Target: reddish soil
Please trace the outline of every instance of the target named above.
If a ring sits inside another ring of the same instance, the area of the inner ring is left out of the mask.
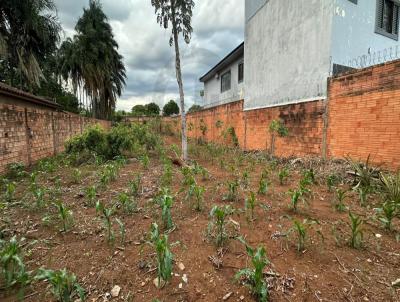
[[[359,207],[358,196],[352,192],[345,202],[353,211],[366,219],[364,226],[364,247],[358,250],[350,248],[347,243],[350,233],[348,213],[338,213],[332,206],[333,193],[328,192],[324,179],[318,178],[320,184],[312,186],[313,197],[309,206],[301,205],[299,213],[295,214],[288,209],[289,199],[288,190],[297,186],[301,170],[293,167],[286,183],[280,187],[276,168],[270,172],[271,186],[266,196],[257,195],[258,202],[269,207],[256,207],[255,221],[249,223],[243,210],[245,197],[249,194],[240,189],[240,199],[235,202],[222,201],[227,189],[226,181],[234,179],[234,174],[228,166],[236,166],[240,174],[248,167],[251,180],[250,189],[256,192],[262,169],[269,167],[268,161],[260,161],[252,168],[247,155],[239,167],[235,162],[239,157],[232,152],[224,155],[227,168],[221,169],[218,159],[212,159],[204,147],[196,147],[198,155],[193,159],[210,171],[210,180],[198,181],[207,188],[203,212],[195,212],[184,199],[185,192],[180,193],[182,176],[179,167],[174,166],[174,171],[172,191],[177,194],[172,211],[176,229],[168,235],[175,258],[174,275],[171,282],[162,289],[155,288],[152,280],[156,278],[154,249],[145,243],[151,223],[156,221],[161,225],[159,207],[150,202],[158,190],[163,167],[159,159],[152,157],[149,170],[145,170],[138,161],[133,160],[121,169],[118,179],[99,193],[99,199],[109,204],[115,203],[118,193],[128,190],[128,182],[138,173],[142,173],[144,193],[137,200],[141,211],[127,216],[120,209],[114,217],[119,217],[126,225],[126,244],[119,247],[118,240],[113,248],[106,241],[103,226],[94,209],[85,205],[85,197],[79,197],[79,193],[97,180],[96,167],[90,166],[80,167],[84,174],[82,184],[73,185],[71,181],[72,168],[62,168],[51,175],[41,175],[40,184],[49,187],[53,185],[51,178],[58,175],[62,178],[64,202],[73,210],[75,226],[68,233],[59,232],[60,226],[57,222],[47,226],[42,223],[45,212],[30,209],[27,201],[5,209],[0,221],[9,236],[15,235],[38,241],[26,249],[25,262],[30,271],[42,267],[57,269],[66,268],[77,276],[80,283],[87,291],[87,301],[108,301],[103,298],[116,285],[121,287],[120,296],[111,301],[151,301],[156,298],[162,301],[221,301],[226,294],[233,293],[226,301],[255,301],[248,289],[234,280],[235,273],[250,264],[243,245],[234,239],[229,241],[224,252],[222,268],[215,269],[208,257],[217,255],[217,247],[206,238],[205,234],[209,220],[209,213],[213,205],[229,204],[238,210],[231,218],[240,225],[239,232],[252,247],[264,245],[271,263],[267,270],[279,274],[271,291],[271,301],[400,301],[400,291],[391,287],[391,283],[400,277],[400,243],[395,240],[395,233],[386,232],[378,222],[372,218],[374,210]],[[291,226],[291,222],[285,215],[300,219],[311,218],[320,221],[309,232],[310,238],[303,253],[297,252],[294,233],[288,238],[277,235],[284,234]],[[25,292],[26,302],[54,301],[45,282],[34,282]],[[18,197],[22,198],[27,191],[28,179],[18,183]],[[0,300],[6,302],[17,301],[16,294],[0,292]],[[167,137],[166,147],[173,143],[179,145],[177,139]],[[379,203],[379,196],[371,196],[370,204]],[[325,166],[317,168],[317,176],[324,172]],[[181,280],[184,273],[188,276],[187,284]],[[186,266],[182,272],[178,267],[179,262]],[[396,220],[395,229],[400,231],[400,225]],[[316,231],[321,230],[324,240]],[[116,235],[119,227],[115,224]],[[342,238],[337,243],[335,238]]]

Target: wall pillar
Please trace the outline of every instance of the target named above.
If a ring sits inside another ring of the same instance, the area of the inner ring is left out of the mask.
[[[27,159],[28,165],[29,167],[32,163],[31,152],[31,134],[32,136],[31,130],[29,126],[28,119],[27,108],[24,108],[24,119],[25,127],[26,145]]]

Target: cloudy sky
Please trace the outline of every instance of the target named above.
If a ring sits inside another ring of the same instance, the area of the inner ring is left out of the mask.
[[[175,77],[174,60],[174,50],[169,45],[170,31],[161,28],[157,25],[153,7],[150,0],[101,0],[104,11],[108,17],[112,27],[127,69],[127,86],[117,105],[117,109],[129,110],[136,104],[143,104],[154,101],[162,106],[170,99],[178,99],[178,88]],[[244,0],[221,1],[213,0],[195,0],[196,4],[192,23],[194,30],[190,45],[181,42],[181,48],[183,64],[184,85],[187,106],[202,103],[199,94],[203,84],[197,80],[221,59],[243,41],[244,29]],[[89,0],[55,0],[58,10],[59,17],[65,32],[65,36],[72,36],[74,32],[74,26]]]

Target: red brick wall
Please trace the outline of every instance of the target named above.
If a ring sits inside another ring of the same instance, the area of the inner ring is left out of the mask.
[[[392,169],[400,168],[400,60],[390,63],[379,65],[336,78],[330,80],[329,114],[327,144],[328,156],[337,158],[347,156],[364,160],[370,155],[373,162],[379,164],[384,164]]]
[[[33,108],[26,108],[14,105],[0,104],[0,173],[4,172],[8,164],[12,163],[21,162],[28,165],[41,159],[63,151],[65,141],[72,136],[80,133],[89,125],[97,123],[108,129],[111,125],[110,122],[85,118],[75,114],[69,113],[58,112],[50,110]]]

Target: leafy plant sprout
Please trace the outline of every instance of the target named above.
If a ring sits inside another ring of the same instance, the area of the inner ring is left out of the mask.
[[[170,250],[168,240],[168,235],[160,235],[159,229],[157,224],[153,223],[151,227],[151,243],[155,248],[157,256],[157,264],[158,282],[158,286],[161,287],[161,281],[167,282],[171,279],[172,275],[172,267],[173,255]]]
[[[109,243],[113,243],[115,238],[114,233],[112,227],[112,222],[111,218],[114,212],[114,208],[106,208],[102,202],[98,201],[96,205],[96,212],[102,215],[102,216],[107,233],[107,238]]]
[[[73,181],[74,184],[78,184],[80,183],[82,178],[82,174],[81,170],[80,170],[76,168],[75,168],[72,173],[72,177]]]
[[[228,193],[224,195],[223,200],[228,201],[237,201],[238,199],[238,192],[239,184],[238,180],[233,180],[235,181],[230,181],[227,183],[228,187]]]
[[[15,236],[8,241],[0,240],[0,259],[2,275],[4,280],[4,285],[6,289],[18,284],[22,286],[23,288],[29,283],[30,279],[29,273],[27,272],[23,261],[22,248],[21,246],[24,239],[19,242]]]
[[[172,181],[172,175],[173,177],[172,168],[172,164],[170,160],[166,160],[164,164],[164,169],[163,174],[161,178],[161,185],[163,186],[167,186],[171,185]]]
[[[162,212],[162,219],[165,231],[166,230],[171,230],[174,226],[172,219],[171,213],[171,209],[173,202],[173,198],[170,194],[168,189],[163,189],[162,194],[159,200]]]
[[[247,214],[247,218],[249,221],[253,221],[255,219],[254,216],[254,210],[257,203],[256,198],[256,196],[254,192],[250,192],[249,196],[245,199],[245,209]]]
[[[308,229],[313,225],[319,223],[317,222],[319,221],[306,219],[301,222],[295,219],[292,219],[293,227],[289,229],[288,234],[295,232],[297,237],[297,248],[298,252],[301,252],[305,250],[305,246],[307,238]]]
[[[259,182],[258,194],[262,195],[266,195],[268,191],[268,180],[267,182],[266,178],[262,177],[261,178]]]
[[[338,183],[339,181],[339,177],[337,175],[333,174],[332,174],[328,176],[326,181],[329,193],[330,192],[332,192],[334,188]]]
[[[237,272],[235,276],[235,280],[241,280],[250,288],[251,292],[256,299],[261,302],[267,302],[269,297],[268,287],[265,281],[264,276],[264,270],[266,266],[270,264],[270,262],[267,257],[265,248],[260,246],[256,249],[254,249],[249,246],[242,240],[241,240],[246,246],[247,255],[251,258],[252,268],[243,269]]]
[[[96,204],[97,190],[96,186],[92,185],[94,186],[90,186],[85,189],[85,196],[88,202],[89,207],[90,206],[94,206]]]
[[[350,223],[351,231],[350,246],[353,248],[358,249],[362,247],[363,237],[363,220],[358,216],[349,211]]]
[[[195,210],[200,212],[202,209],[202,207],[204,199],[205,188],[201,186],[200,186],[195,183],[195,184],[192,185],[189,190],[192,193],[188,193],[188,195],[193,196],[194,202],[195,200],[194,208]]]
[[[286,181],[289,176],[289,172],[288,168],[285,167],[281,169],[278,174],[280,185],[283,185],[285,181]]]
[[[55,205],[57,209],[58,213],[58,216],[62,223],[64,233],[65,231],[66,233],[68,229],[73,223],[73,212],[66,207],[65,204],[60,201],[58,201]]]
[[[126,193],[120,193],[118,196],[118,201],[122,208],[125,213],[130,214],[137,211],[137,205],[133,198]]]
[[[219,247],[223,246],[228,238],[228,236],[226,232],[226,226],[227,220],[226,222],[227,217],[231,215],[233,213],[233,209],[229,206],[214,206],[211,211],[210,213],[210,217],[212,220],[209,225],[209,233],[214,226],[216,235],[215,242],[218,247]]]
[[[35,202],[37,210],[38,209],[40,209],[44,207],[45,205],[45,199],[46,189],[39,187],[35,187],[32,192]]]
[[[347,191],[343,190],[339,188],[337,189],[336,190],[336,202],[335,207],[337,211],[342,212],[346,211],[346,206],[344,203],[344,201],[347,197]]]
[[[120,235],[120,241],[121,245],[124,245],[125,243],[126,231],[124,223],[118,218],[115,219],[119,227]]]
[[[133,180],[129,181],[130,194],[135,197],[139,196],[141,192],[141,181],[142,177],[139,173]]]
[[[388,231],[392,231],[393,221],[394,218],[400,214],[400,213],[397,206],[394,202],[388,201],[387,201],[382,204],[381,208],[377,208],[378,216],[379,214],[378,219]]]
[[[248,189],[248,188],[250,184],[250,176],[248,171],[244,171],[242,175],[241,184],[243,188],[244,189]]]
[[[140,157],[140,161],[144,168],[145,169],[147,170],[150,164],[150,160],[148,154],[146,153]]]
[[[74,301],[74,297],[79,297],[81,301],[85,301],[85,294],[84,290],[77,281],[76,275],[67,272],[67,270],[65,269],[58,271],[48,270],[41,268],[38,273],[35,277],[36,280],[47,280],[52,287],[51,291],[55,297],[59,302],[69,302]]]
[[[6,181],[5,184],[5,191],[4,198],[6,202],[11,202],[13,201],[15,197],[16,187],[15,183],[11,181]]]

